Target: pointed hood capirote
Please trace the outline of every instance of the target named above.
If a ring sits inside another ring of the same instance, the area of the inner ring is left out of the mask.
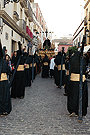
[[[19,50],[17,50],[17,55],[18,57],[21,56],[22,52],[21,47],[22,45],[20,41],[18,41],[18,44]]]

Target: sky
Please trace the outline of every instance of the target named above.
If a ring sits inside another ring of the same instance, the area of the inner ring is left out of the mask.
[[[82,19],[84,19],[84,14],[83,10],[84,6],[84,0],[34,0],[34,3],[38,3],[44,18],[48,27],[49,31],[53,31],[54,33],[52,34],[57,35],[57,38],[59,38],[65,35],[72,34],[72,36],[80,24]]]

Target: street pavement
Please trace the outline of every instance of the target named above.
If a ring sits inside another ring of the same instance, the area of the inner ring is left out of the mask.
[[[89,100],[89,104],[87,116],[83,117],[83,121],[82,123],[78,123],[78,117],[69,117],[69,114],[67,110],[67,97],[65,96],[63,96],[64,91],[63,87],[62,89],[57,88],[55,84],[54,83],[54,79],[52,78],[41,78],[41,76],[39,74],[34,81],[31,87],[27,87],[25,90],[25,98],[23,99],[12,99],[12,109],[11,113],[7,116],[3,117],[0,117],[0,135],[90,135],[90,98]],[[90,83],[88,83],[88,87],[89,94],[90,96]]]

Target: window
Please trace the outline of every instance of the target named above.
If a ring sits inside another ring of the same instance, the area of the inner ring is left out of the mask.
[[[25,17],[25,20],[27,26],[27,17]]]
[[[11,36],[13,37],[13,29],[11,32]]]
[[[21,38],[21,43],[22,41],[22,36]]]
[[[8,40],[8,33],[6,31],[5,35],[5,39]]]

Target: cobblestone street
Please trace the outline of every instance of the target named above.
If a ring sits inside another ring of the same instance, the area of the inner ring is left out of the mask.
[[[83,117],[83,121],[82,123],[78,123],[78,118],[76,117],[69,117],[69,114],[67,110],[67,98],[68,97],[64,96],[63,97],[64,89],[58,89],[54,83],[54,79],[52,78],[45,79],[40,77],[40,75],[38,75],[34,81],[34,82],[31,87],[27,87],[25,93],[25,98],[23,99],[12,99],[12,109],[11,113],[7,116],[3,117],[0,117],[0,135],[45,135],[90,135],[90,108],[89,106],[88,108],[88,112],[87,116]],[[90,83],[88,83],[89,89],[89,96],[90,94]],[[89,105],[90,107],[90,97],[89,99]]]

